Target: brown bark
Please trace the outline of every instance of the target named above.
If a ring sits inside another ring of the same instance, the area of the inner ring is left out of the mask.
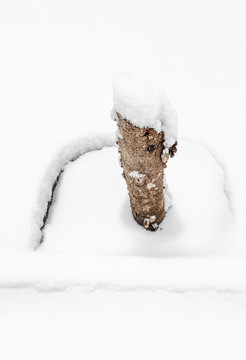
[[[121,159],[121,164],[123,168],[123,175],[127,184],[131,207],[133,216],[138,223],[149,230],[155,231],[165,216],[163,186],[163,170],[169,157],[168,154],[163,155],[164,132],[157,133],[153,128],[140,128],[134,125],[117,113],[118,119],[118,127],[120,133],[118,139],[119,151]]]

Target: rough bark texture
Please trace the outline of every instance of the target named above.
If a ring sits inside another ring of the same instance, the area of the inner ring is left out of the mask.
[[[163,171],[169,156],[168,154],[162,155],[163,151],[164,136],[163,132],[157,133],[154,129],[148,128],[140,128],[123,118],[118,112],[118,126],[120,133],[118,141],[121,164],[123,168],[123,175],[127,184],[131,207],[133,216],[138,223],[147,229],[152,231],[156,230],[163,219],[165,215],[164,204],[163,181]]]

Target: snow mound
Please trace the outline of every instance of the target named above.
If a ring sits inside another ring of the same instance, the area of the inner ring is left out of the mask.
[[[131,214],[126,185],[121,175],[122,170],[118,165],[116,148],[111,147],[87,153],[73,163],[69,163],[61,177],[60,183],[55,196],[50,218],[44,229],[44,241],[38,250],[45,252],[62,252],[105,255],[105,254],[164,257],[169,256],[198,256],[218,253],[224,251],[228,244],[227,234],[229,227],[231,215],[228,205],[228,199],[224,190],[224,175],[211,153],[201,145],[188,141],[180,141],[180,149],[175,162],[169,164],[167,170],[168,182],[172,190],[172,205],[158,231],[154,233],[148,232],[136,223]]]
[[[126,73],[119,73],[116,77],[113,84],[113,90],[114,106],[112,112],[112,117],[117,119],[115,112],[119,112],[123,117],[130,121],[135,125],[139,127],[145,127],[154,128],[157,132],[164,131],[166,144],[169,148],[176,142],[177,138],[178,123],[176,111],[173,109],[167,96],[163,90],[157,87],[140,82],[136,80]]]
[[[115,134],[92,134],[77,140],[62,148],[56,155],[52,162],[47,169],[45,174],[42,180],[37,198],[33,212],[31,230],[31,244],[29,244],[29,248],[36,249],[43,237],[42,230],[45,224],[44,218],[49,206],[48,204],[53,197],[52,191],[56,185],[54,186],[59,179],[65,167],[69,162],[74,161],[82,155],[93,150],[98,150],[104,147],[117,145],[115,143]]]

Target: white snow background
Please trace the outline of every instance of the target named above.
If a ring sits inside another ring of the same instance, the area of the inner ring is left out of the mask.
[[[145,359],[245,359],[246,301],[245,178],[244,159],[246,71],[246,4],[242,1],[144,1],[26,1],[5,1],[0,2],[0,80],[1,162],[0,193],[0,358],[5,360],[70,358]],[[112,82],[118,71],[126,71],[139,80],[164,88],[179,116],[179,143],[177,155],[167,163],[167,179],[173,202],[161,229],[154,233],[143,232],[131,219],[126,190],[117,158],[116,148],[110,147],[85,154],[75,161],[66,165],[56,192],[50,218],[44,232],[44,242],[38,247],[39,232],[38,228],[53,182],[61,168],[71,159],[89,150],[99,149],[105,144],[112,145],[116,124],[109,119],[113,100]],[[95,210],[95,219],[90,218]]]

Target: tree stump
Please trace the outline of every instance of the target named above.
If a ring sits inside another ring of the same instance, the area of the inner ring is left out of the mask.
[[[164,134],[162,130],[159,134],[155,129],[145,127],[141,128],[136,126],[116,112],[118,119],[117,121],[119,132],[118,142],[121,165],[123,168],[123,176],[126,180],[130,201],[133,216],[136,221],[146,229],[154,232],[165,216],[163,184],[164,169],[169,156],[168,152],[163,154],[164,144]]]

